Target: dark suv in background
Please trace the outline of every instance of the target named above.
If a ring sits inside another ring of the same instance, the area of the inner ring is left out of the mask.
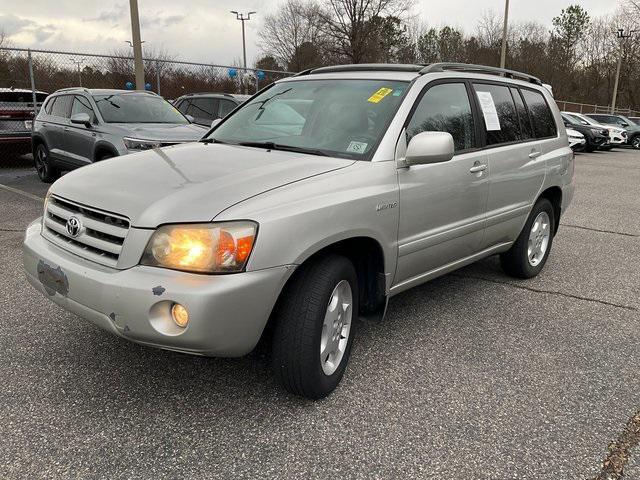
[[[32,124],[34,115],[33,95],[32,90],[11,88],[0,88],[0,150],[4,153],[8,153],[19,155],[30,152],[30,144]],[[36,109],[41,107],[48,94],[46,92],[36,91]]]
[[[173,105],[180,110],[180,112],[189,117],[193,118],[193,122],[203,126],[210,127],[214,120],[223,118],[249,98],[250,95],[210,93],[196,93],[184,95],[173,101]]]
[[[573,129],[583,134],[586,140],[585,150],[588,152],[592,152],[598,149],[610,149],[611,147],[609,141],[609,132],[606,128],[589,125],[585,125],[576,118],[563,113],[561,115],[564,122],[565,126]]]
[[[640,126],[630,119],[622,115],[602,114],[587,114],[587,116],[601,123],[605,124],[614,125],[623,128],[627,131],[628,137],[627,143],[636,149],[640,149]]]
[[[35,119],[32,137],[34,163],[40,179],[46,183],[57,179],[61,170],[69,170],[108,158],[142,150],[199,140],[208,129],[192,123],[166,100],[152,92],[74,88],[58,90],[49,97]]]

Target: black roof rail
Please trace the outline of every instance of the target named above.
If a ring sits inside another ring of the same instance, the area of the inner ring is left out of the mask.
[[[537,77],[524,73],[512,70],[497,67],[460,63],[440,62],[442,63],[435,63],[422,67],[419,73],[424,74],[436,72],[455,71],[480,73],[504,76],[504,77],[524,80],[534,84],[542,86],[542,81]]]

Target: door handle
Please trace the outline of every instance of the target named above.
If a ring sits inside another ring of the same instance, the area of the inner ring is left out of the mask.
[[[470,173],[478,173],[483,171],[486,170],[487,166],[486,164],[479,164],[471,167],[469,170]]]
[[[529,154],[529,158],[532,159],[534,159],[540,156],[541,154],[541,152],[537,151],[533,151]]]

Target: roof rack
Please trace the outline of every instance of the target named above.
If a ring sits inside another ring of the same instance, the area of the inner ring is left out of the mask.
[[[379,64],[372,63],[368,64],[357,64],[339,65],[315,68],[316,69],[310,69],[299,73],[298,75],[305,75],[311,73],[330,73],[337,72],[360,71],[391,71],[412,72],[419,73],[424,66],[425,65],[409,64]]]
[[[437,72],[454,71],[458,71],[480,73],[504,76],[504,77],[524,80],[534,84],[542,86],[542,81],[537,77],[520,72],[512,70],[496,67],[459,63],[453,63],[444,62],[440,63],[434,63],[423,67],[418,73],[423,74]]]

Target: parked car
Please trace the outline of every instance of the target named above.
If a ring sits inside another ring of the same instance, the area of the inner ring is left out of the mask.
[[[640,125],[640,117],[626,117],[629,118],[634,124],[639,125]]]
[[[116,335],[143,344],[193,354],[239,357],[252,350],[269,324],[274,376],[292,393],[315,399],[327,395],[338,385],[347,365],[359,318],[382,319],[390,297],[429,280],[496,253],[506,273],[519,278],[535,277],[546,263],[562,217],[573,196],[574,158],[557,104],[536,77],[496,68],[456,64],[418,65],[348,65],[319,68],[275,82],[215,126],[201,142],[150,150],[92,165],[67,174],[50,187],[42,217],[28,226],[24,242],[24,262],[29,282],[51,300]],[[296,110],[291,106],[305,102],[308,108]]]
[[[32,137],[32,146],[36,171],[43,182],[50,182],[58,178],[61,170],[69,170],[109,158],[137,151],[199,140],[207,131],[202,126],[193,124],[173,106],[153,92],[75,88],[67,88],[50,95],[35,119]]]
[[[34,115],[33,94],[32,90],[11,88],[0,88],[0,145],[3,150],[9,149],[12,153],[19,154],[23,154],[30,151],[30,143],[32,124]],[[48,93],[36,90],[36,110],[40,108]]]
[[[585,150],[588,152],[592,152],[598,149],[606,150],[611,148],[609,141],[609,132],[607,128],[603,127],[597,127],[583,124],[587,123],[565,114],[561,114],[565,126],[581,133],[585,136],[586,141]]]
[[[202,126],[210,127],[213,121],[222,118],[226,116],[250,97],[249,95],[233,94],[205,93],[194,93],[181,96],[172,103],[185,115],[192,117],[194,122]]]
[[[623,145],[627,143],[627,133],[624,128],[612,125],[602,124],[592,118],[582,114],[573,112],[562,112],[563,114],[573,118],[583,125],[589,125],[594,127],[607,129],[609,133],[609,141],[610,147]]]
[[[627,131],[627,144],[636,149],[640,149],[640,126],[636,125],[633,121],[621,115],[601,114],[585,114],[589,117],[600,123],[608,125],[612,125],[623,128]]]
[[[583,151],[586,145],[586,140],[584,135],[576,130],[570,128],[566,128],[567,136],[568,136],[569,144],[573,151]]]

